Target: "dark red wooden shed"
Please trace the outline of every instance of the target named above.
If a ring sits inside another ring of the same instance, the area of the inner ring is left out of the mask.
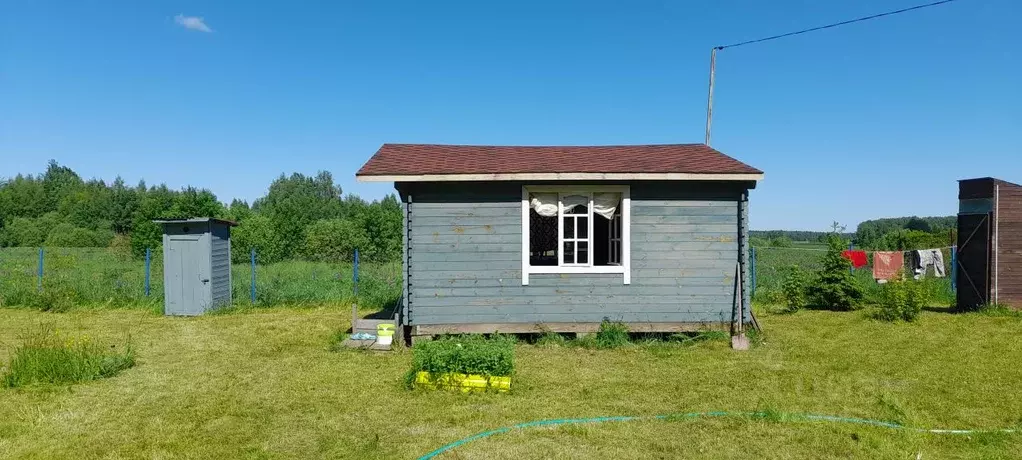
[[[971,310],[986,304],[999,304],[1022,310],[1022,186],[1001,180],[987,177],[959,181],[959,200],[957,254],[957,307],[961,310]]]

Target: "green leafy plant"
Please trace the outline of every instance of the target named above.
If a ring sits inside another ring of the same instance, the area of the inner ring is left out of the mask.
[[[783,294],[784,301],[787,312],[795,312],[807,306],[808,302],[807,290],[810,283],[810,276],[806,271],[796,265],[789,268],[784,276],[781,287]]]
[[[595,336],[595,344],[597,348],[604,349],[610,349],[622,347],[629,343],[629,335],[627,326],[620,322],[613,322],[606,318],[602,321],[598,331]]]
[[[912,280],[904,280],[900,273],[896,277],[881,287],[880,302],[872,316],[876,319],[887,321],[895,321],[902,320],[911,322],[917,319],[927,299],[926,293],[919,282]]]
[[[846,242],[835,234],[828,236],[828,249],[822,262],[823,267],[806,291],[810,303],[815,306],[842,311],[854,310],[859,307],[864,296],[863,290],[849,270],[851,262],[842,256],[842,252],[847,246]]]
[[[487,338],[479,335],[441,337],[435,340],[415,344],[412,351],[413,356],[412,367],[406,378],[406,383],[410,386],[416,373],[423,371],[435,375],[450,373],[473,374],[488,376],[511,376],[514,371],[514,349],[515,339],[510,336],[494,336]]]
[[[21,345],[15,348],[0,382],[5,387],[19,387],[36,384],[66,384],[92,380],[113,376],[122,370],[135,366],[135,352],[130,342],[119,349],[115,346],[105,346],[95,342],[88,337],[63,337],[47,329],[44,329],[27,337]]]

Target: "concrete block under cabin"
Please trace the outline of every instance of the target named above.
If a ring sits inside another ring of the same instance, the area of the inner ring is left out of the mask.
[[[236,223],[225,220],[209,218],[192,218],[176,220],[156,220],[163,228],[163,251],[164,269],[165,315],[186,316],[200,315],[210,310],[232,303],[231,253],[230,230]]]
[[[959,181],[959,202],[957,248],[955,274],[957,305],[958,310],[972,310],[987,304],[1003,305],[1017,310],[1022,309],[1022,186],[994,178],[977,178]]]
[[[407,337],[451,333],[595,332],[604,319],[623,322],[634,332],[670,332],[733,328],[740,322],[749,323],[748,196],[764,173],[702,144],[571,147],[538,147],[384,144],[357,173],[358,180],[394,182],[404,206],[404,291],[397,319]]]

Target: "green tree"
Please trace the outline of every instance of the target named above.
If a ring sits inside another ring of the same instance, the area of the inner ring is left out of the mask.
[[[20,174],[11,179],[0,183],[0,224],[16,217],[38,217],[46,213],[46,197],[41,180],[29,175],[25,176]]]
[[[370,240],[365,231],[357,222],[345,219],[324,219],[316,222],[309,226],[306,236],[305,252],[308,258],[312,260],[332,262],[342,262],[353,261],[354,250],[370,247]]]
[[[192,187],[187,187],[175,195],[173,205],[169,211],[170,216],[177,218],[210,217],[221,217],[224,213],[224,208],[213,193],[205,189],[199,189]]]
[[[81,177],[70,168],[65,166],[61,166],[54,160],[50,160],[46,171],[42,177],[42,184],[45,196],[45,205],[44,212],[55,211],[66,196],[76,191],[84,185]]]
[[[294,257],[294,254],[283,253],[270,218],[261,214],[254,214],[248,217],[232,230],[232,259],[236,262],[243,262],[249,260],[250,250],[255,249],[259,263],[270,263],[282,260],[287,256]]]
[[[11,247],[34,247],[42,245],[46,238],[47,234],[47,229],[42,225],[42,221],[39,219],[20,217],[15,217],[6,224],[0,237],[0,245]]]
[[[823,267],[812,284],[808,287],[807,293],[811,302],[818,307],[844,311],[852,310],[858,307],[862,300],[864,295],[863,289],[858,285],[850,272],[851,262],[842,256],[842,252],[847,246],[847,241],[837,236],[836,231],[828,240],[828,249],[823,260]]]
[[[278,249],[281,254],[295,255],[301,254],[305,243],[305,232],[310,225],[318,220],[340,217],[342,208],[341,191],[340,187],[335,185],[329,172],[322,171],[313,178],[294,172],[290,177],[282,175],[271,184],[267,195],[253,204],[260,214],[264,214],[270,218],[278,243]]]

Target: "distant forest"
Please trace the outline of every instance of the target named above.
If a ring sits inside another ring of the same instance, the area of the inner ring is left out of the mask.
[[[958,222],[955,216],[931,217],[911,217],[883,218],[861,222],[854,233],[840,233],[839,236],[852,242],[857,248],[877,250],[912,250],[952,246]],[[754,246],[790,247],[799,242],[824,242],[832,232],[771,230],[767,231],[750,231],[750,240]]]
[[[163,233],[153,219],[197,217],[216,217],[240,222],[232,233],[232,256],[237,261],[246,260],[251,249],[256,249],[260,262],[273,262],[288,259],[350,261],[356,247],[364,260],[395,260],[401,253],[402,206],[394,194],[370,203],[352,194],[344,195],[328,171],[312,176],[296,173],[280,176],[270,184],[266,195],[250,204],[236,198],[226,205],[207,189],[189,187],[173,191],[165,185],[149,186],[143,181],[131,187],[118,177],[109,183],[99,179],[84,179],[71,169],[52,160],[44,173],[37,175],[20,175],[0,181],[0,246],[112,247],[139,257],[149,248],[160,251]]]
[[[210,190],[191,187],[173,191],[165,185],[148,186],[144,181],[130,187],[119,177],[108,183],[99,179],[84,179],[71,169],[52,160],[43,174],[20,175],[0,181],[0,247],[112,247],[139,257],[148,249],[160,250],[162,232],[153,219],[196,217],[217,217],[239,222],[232,235],[233,258],[237,261],[246,260],[251,249],[256,249],[260,261],[265,263],[291,259],[350,261],[356,248],[364,260],[387,261],[399,258],[402,248],[402,207],[396,196],[390,195],[381,200],[369,202],[351,194],[344,195],[329,173],[324,171],[312,176],[296,173],[280,176],[269,185],[267,194],[251,203],[236,199],[222,203]],[[841,233],[842,237],[865,249],[898,250],[950,246],[956,221],[954,216],[943,217],[908,217],[877,219],[861,222],[854,233]],[[799,242],[821,242],[829,232],[772,230],[749,232],[753,246],[791,247]]]

